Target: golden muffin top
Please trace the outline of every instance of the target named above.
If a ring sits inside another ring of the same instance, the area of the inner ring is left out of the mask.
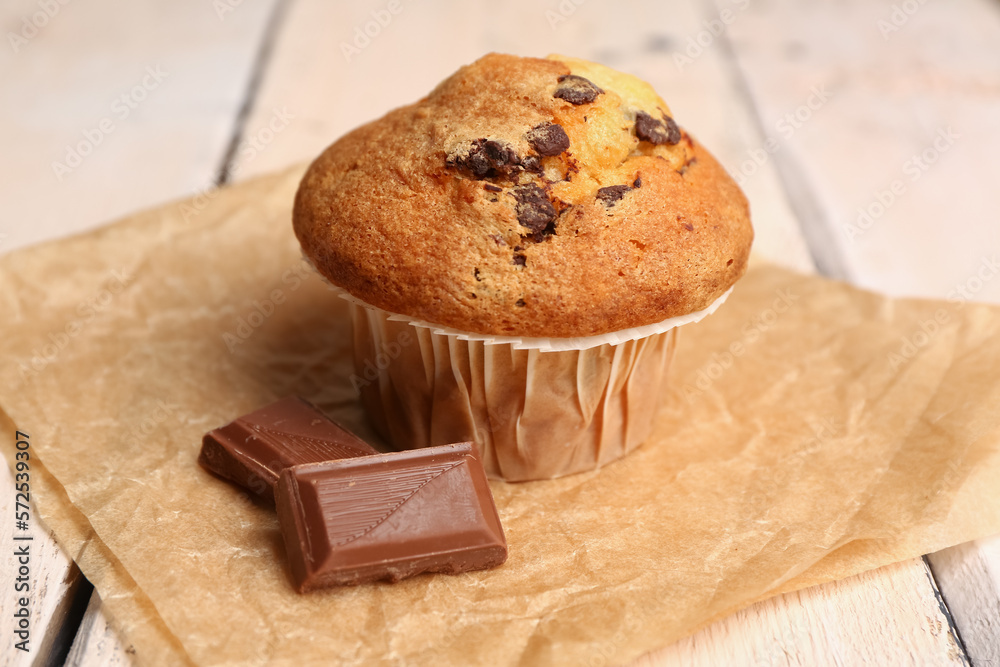
[[[753,235],[746,198],[718,162],[674,121],[668,106],[645,81],[591,62],[559,56],[540,59],[491,54],[457,71],[421,100],[356,129],[335,142],[312,164],[297,191],[293,225],[306,255],[325,277],[357,298],[388,311],[472,333],[532,337],[575,337],[599,334],[650,324],[705,308],[725,292],[745,271]]]

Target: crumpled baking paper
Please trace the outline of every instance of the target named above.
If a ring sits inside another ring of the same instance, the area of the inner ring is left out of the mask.
[[[889,299],[816,277],[803,276],[757,261],[718,313],[683,329],[671,381],[652,437],[634,453],[602,469],[553,481],[492,485],[511,551],[507,564],[490,571],[297,594],[290,585],[276,516],[195,464],[202,434],[282,395],[301,394],[371,439],[352,384],[348,306],[303,264],[290,225],[290,206],[301,168],[147,212],[87,235],[16,252],[0,259],[0,398],[6,430],[18,428],[32,437],[32,496],[45,520],[91,580],[143,664],[614,664],[662,646],[752,601],[1000,532],[1000,309],[971,303]]]

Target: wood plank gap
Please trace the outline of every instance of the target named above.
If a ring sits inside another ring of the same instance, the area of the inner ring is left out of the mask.
[[[243,136],[247,120],[253,110],[263,76],[272,53],[291,0],[276,0],[262,38],[260,46],[255,57],[243,103],[236,117],[230,141],[223,156],[215,181],[217,187],[227,184],[230,180],[231,165]]]
[[[80,573],[78,585],[73,593],[73,597],[65,616],[59,624],[57,633],[53,639],[49,654],[46,657],[45,664],[55,666],[65,664],[68,655],[81,626],[91,598],[94,593],[94,588],[90,581]]]
[[[945,598],[942,594],[931,562],[926,555],[921,557],[925,567],[926,574],[940,609],[948,624],[948,629],[960,651],[964,663],[971,666],[972,662],[964,641],[950,609]]]
[[[135,648],[130,644],[126,645],[122,642],[116,625],[112,624],[104,612],[99,594],[95,590],[91,596],[83,617],[80,627],[64,664],[69,667],[130,667],[135,664]]]
[[[779,179],[783,187],[785,197],[793,214],[797,218],[801,232],[817,270],[820,274],[830,278],[848,281],[850,276],[838,242],[834,235],[832,222],[808,181],[805,171],[789,150],[783,150],[771,155]],[[762,116],[746,75],[739,63],[738,56],[727,31],[722,30],[717,41],[737,93],[744,101],[759,137],[768,137]],[[717,16],[706,13],[704,17],[707,22],[713,20]],[[707,10],[709,6],[716,8],[716,3],[710,1],[702,6]]]

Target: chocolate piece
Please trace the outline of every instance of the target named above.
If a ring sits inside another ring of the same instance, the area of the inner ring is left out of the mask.
[[[245,488],[265,500],[274,503],[274,488],[282,470],[295,465],[378,454],[376,450],[331,420],[304,399],[289,397],[247,414],[227,425],[205,434],[198,462],[202,467]]]
[[[466,172],[478,180],[503,176],[508,176],[519,167],[520,160],[516,152],[510,146],[498,141],[481,138],[473,141],[466,151],[459,151],[447,157],[446,165]]]
[[[519,223],[534,233],[541,233],[545,231],[547,226],[556,219],[556,211],[553,205],[549,200],[544,190],[534,183],[515,187],[513,194],[516,201],[516,214]]]
[[[615,185],[601,188],[596,192],[596,198],[602,202],[607,207],[612,207],[629,191],[634,189],[627,185]]]
[[[633,188],[637,188],[635,189],[641,188],[642,183],[641,178],[642,177],[637,176],[633,182]]]
[[[542,173],[543,170],[540,158],[537,156],[530,155],[523,158],[521,162],[521,167],[525,169],[526,171],[534,173]]]
[[[561,76],[557,79],[559,84],[553,96],[562,99],[574,105],[579,105],[593,102],[599,94],[603,94],[603,90],[584,77],[570,74]]]
[[[283,471],[276,492],[277,510],[295,587],[301,592],[332,585],[350,585],[380,580],[397,581],[423,572],[455,573],[497,566],[507,560],[506,542],[487,480],[474,445],[469,442],[366,457],[297,466]]]
[[[519,266],[526,266],[526,256],[522,254],[515,253],[512,258],[512,264]]]
[[[541,124],[532,129],[525,135],[530,146],[541,156],[552,156],[557,155],[568,149],[570,145],[569,139],[563,128],[557,124]]]
[[[501,192],[503,188],[490,184],[485,184],[484,189],[491,192]]]
[[[679,128],[671,117],[664,115],[661,121],[642,111],[637,112],[635,125],[636,135],[640,140],[649,142],[659,146],[665,144],[672,145],[677,144],[682,137]]]
[[[672,117],[664,115],[664,122],[666,126],[668,134],[668,144],[673,145],[679,143],[682,137],[682,134],[678,125]]]

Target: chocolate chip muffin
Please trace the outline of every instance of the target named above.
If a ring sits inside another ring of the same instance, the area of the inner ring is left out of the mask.
[[[621,456],[647,437],[675,344],[676,326],[700,318],[718,305],[745,270],[753,234],[745,196],[714,158],[676,122],[668,106],[646,82],[594,63],[560,56],[539,59],[491,54],[453,74],[423,99],[352,131],[329,147],[309,168],[296,195],[293,226],[308,259],[353,305],[356,372],[353,380],[378,430],[396,447],[409,448],[476,439],[489,474],[511,480],[541,479],[592,469]]]
[[[327,149],[309,169],[295,201],[295,228],[307,256],[333,282],[373,306],[452,328],[482,334],[552,337],[588,336],[645,325],[706,308],[745,272],[752,236],[746,199],[715,159],[675,122],[667,105],[647,83],[599,65],[569,58],[534,59],[492,54],[456,72],[422,100],[351,132]]]

